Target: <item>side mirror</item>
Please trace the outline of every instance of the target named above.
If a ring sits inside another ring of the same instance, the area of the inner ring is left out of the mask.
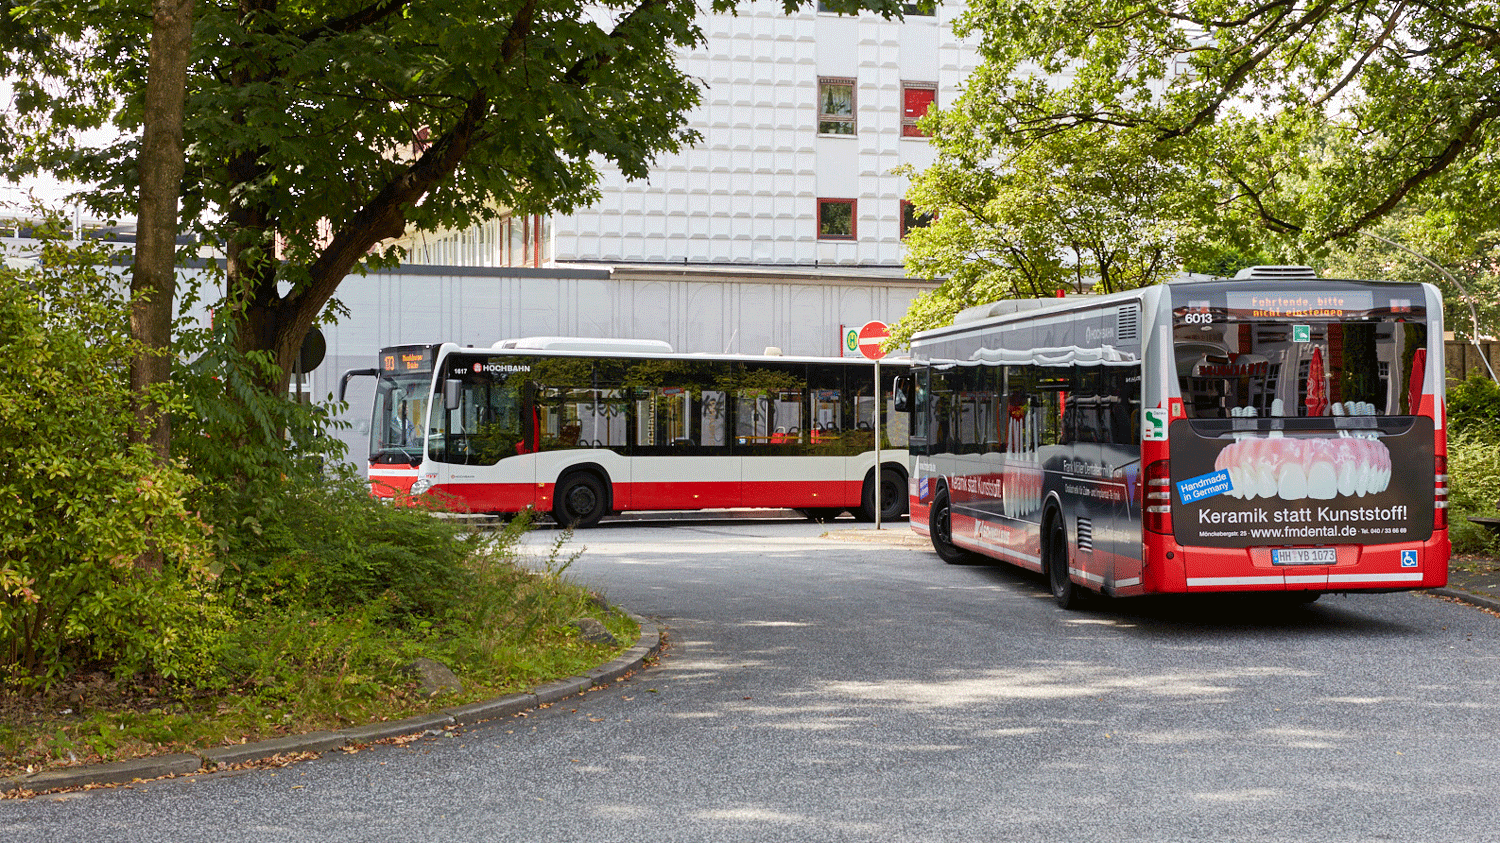
[[[910,412],[912,405],[913,376],[909,374],[901,374],[894,379],[893,392],[893,404],[895,412]]]
[[[445,379],[443,391],[445,409],[451,412],[459,408],[462,388],[462,381],[458,379]]]

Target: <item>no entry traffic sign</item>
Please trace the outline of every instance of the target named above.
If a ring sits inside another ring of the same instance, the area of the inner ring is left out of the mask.
[[[889,337],[889,329],[885,323],[877,321],[869,321],[858,331],[858,343],[859,351],[866,357],[870,359],[882,359],[886,353],[881,349],[881,344]]]

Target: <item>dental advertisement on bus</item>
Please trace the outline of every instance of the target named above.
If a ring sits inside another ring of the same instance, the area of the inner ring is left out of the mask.
[[[1177,541],[1183,544],[1243,547],[1274,545],[1373,544],[1422,541],[1431,537],[1433,525],[1433,429],[1431,420],[1418,417],[1398,432],[1378,429],[1311,432],[1264,432],[1203,437],[1187,419],[1171,424],[1172,457],[1171,474],[1172,522]]]

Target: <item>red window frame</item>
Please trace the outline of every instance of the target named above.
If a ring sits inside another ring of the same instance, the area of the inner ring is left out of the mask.
[[[937,88],[935,84],[927,83],[902,83],[902,120],[901,131],[902,137],[910,137],[921,138],[928,136],[916,126],[916,122],[936,103]]]
[[[933,218],[932,215],[926,215],[927,219],[919,225],[909,227],[907,221],[909,215],[921,220],[922,215],[912,213],[913,203],[907,200],[901,200],[899,209],[900,229],[900,239],[905,240],[910,232],[910,228],[915,227],[925,227],[930,224]]]

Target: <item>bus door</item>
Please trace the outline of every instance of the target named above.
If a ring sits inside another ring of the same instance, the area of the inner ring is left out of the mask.
[[[684,367],[675,371],[674,384],[634,388],[633,479],[628,506],[638,509],[695,509],[740,506],[740,472],[738,461],[728,455],[723,391],[703,389],[691,369]]]
[[[1102,462],[1108,475],[1109,518],[1105,532],[1107,545],[1113,560],[1113,570],[1109,577],[1116,592],[1137,593],[1142,585],[1141,511],[1138,499],[1139,485],[1142,480],[1140,414],[1142,376],[1139,364],[1121,367],[1107,366],[1102,369],[1104,399],[1100,408]]]
[[[433,401],[426,448],[434,492],[473,512],[517,511],[535,503],[534,461],[525,456],[533,451],[534,425],[527,411],[531,392],[527,372],[514,365],[481,358],[476,361],[450,358],[437,400]]]

